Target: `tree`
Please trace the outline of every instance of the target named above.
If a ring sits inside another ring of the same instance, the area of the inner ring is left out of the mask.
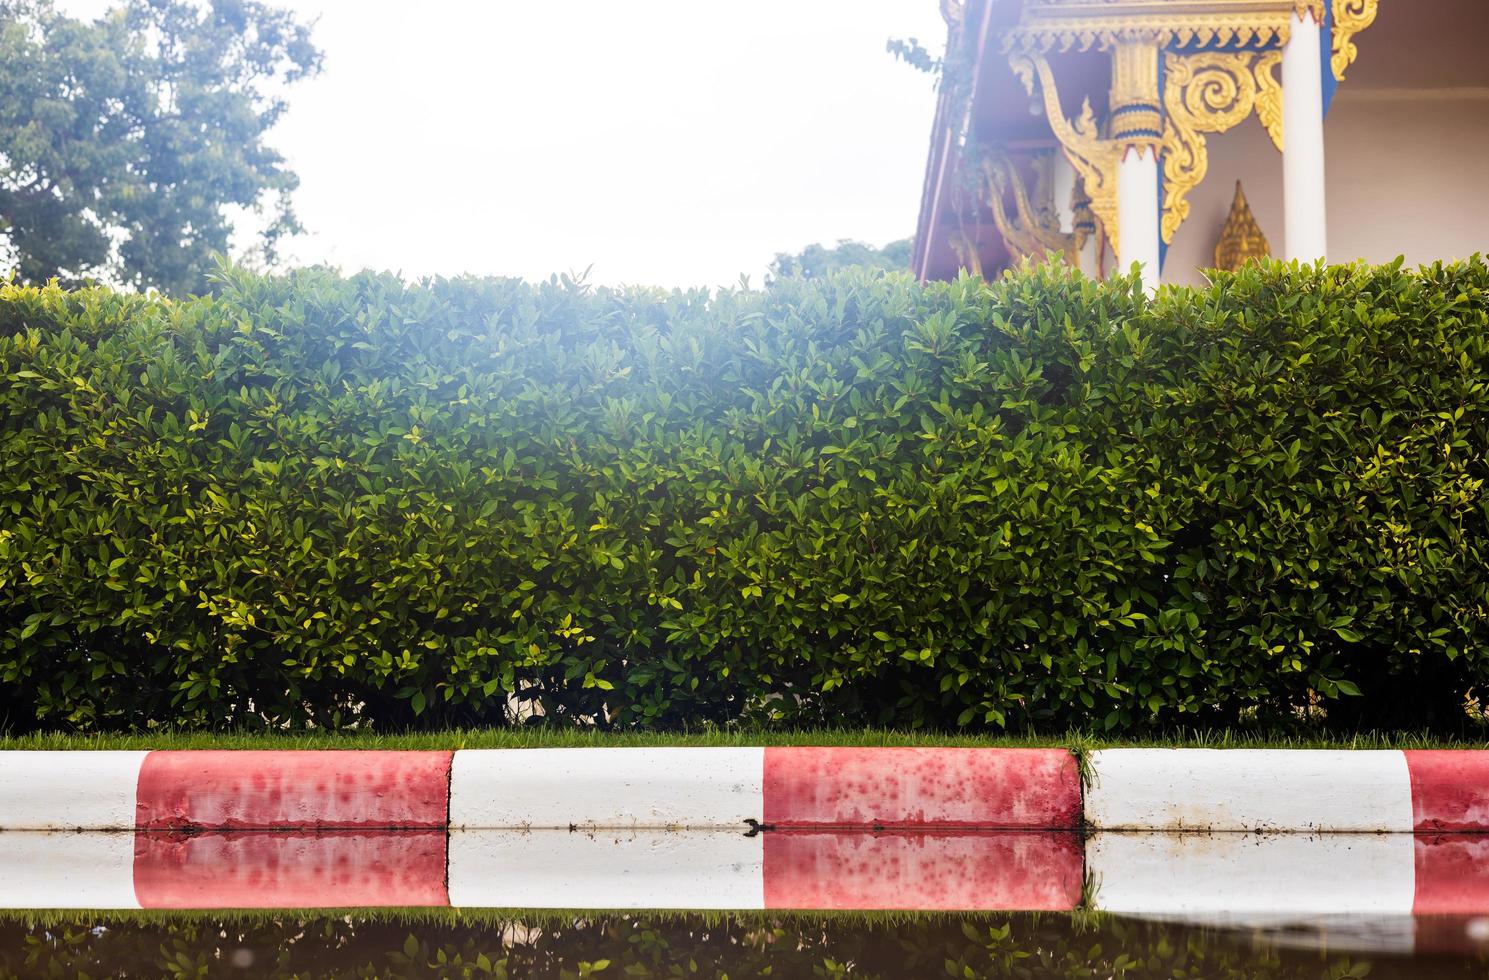
[[[300,230],[289,200],[299,180],[263,139],[285,108],[283,86],[319,71],[320,57],[307,28],[287,12],[250,0],[125,0],[91,23],[57,13],[49,0],[0,0],[0,233],[10,254],[4,257],[22,280],[109,278],[126,285],[180,292],[200,290],[214,255],[228,250],[232,208],[252,210],[263,224],[257,248],[271,262],[279,239]]]
[[[849,267],[865,267],[890,271],[908,271],[911,259],[912,239],[907,238],[892,242],[880,248],[850,240],[840,240],[834,248],[815,243],[796,254],[778,253],[769,269],[770,279],[794,277],[808,279],[819,279],[831,270]]]

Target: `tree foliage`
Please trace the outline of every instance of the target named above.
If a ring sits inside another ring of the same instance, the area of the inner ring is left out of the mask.
[[[229,275],[217,295],[179,303],[106,291],[5,287],[0,295],[0,710],[13,724],[115,729],[148,725],[498,723],[524,718],[659,727],[744,720],[791,725],[886,724],[968,728],[1233,724],[1250,715],[1288,719],[1321,705],[1337,723],[1412,726],[1461,722],[1463,699],[1489,681],[1489,461],[1489,265],[1478,260],[1429,268],[1249,266],[1203,290],[1169,288],[1150,299],[1133,277],[1097,283],[1056,265],[1002,278],[927,284],[860,270],[724,293],[591,290],[575,282],[437,281],[411,287],[391,277]]]
[[[909,270],[913,240],[908,238],[892,242],[882,247],[876,247],[855,241],[841,239],[835,247],[812,244],[799,253],[778,253],[770,266],[770,280],[785,278],[819,279],[833,271],[851,268],[902,272]]]
[[[232,208],[257,209],[265,226],[260,239],[265,256],[272,259],[277,240],[299,229],[289,202],[298,179],[263,139],[284,110],[283,86],[317,71],[320,57],[305,27],[286,12],[251,0],[125,0],[96,21],[87,22],[59,13],[48,0],[11,0],[0,4],[0,219],[13,266],[23,281],[41,282],[55,276],[72,283],[91,276],[179,293],[201,288],[214,254],[228,251]]]

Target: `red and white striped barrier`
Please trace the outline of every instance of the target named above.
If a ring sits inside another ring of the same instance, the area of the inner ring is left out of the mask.
[[[762,802],[763,824],[778,828],[851,828],[868,826],[885,828],[1074,829],[1081,825],[1080,780],[1075,756],[1063,749],[852,748],[785,747],[765,749]]]
[[[1064,750],[921,748],[580,748],[441,752],[317,751],[0,752],[0,829],[11,830],[269,830],[417,828],[741,828],[751,823],[791,828],[924,829],[1074,829],[1081,824],[1081,798],[1075,758]]]
[[[136,825],[136,804],[139,775],[148,751],[14,751],[0,753],[0,830],[133,830]]]
[[[17,832],[0,834],[0,901],[18,907],[265,907],[427,905],[620,908],[1069,909],[1079,902],[1084,869],[1097,881],[1096,907],[1132,914],[1206,916],[1396,913],[1438,916],[1489,913],[1489,840],[1472,834],[1489,830],[1489,753],[1113,750],[1094,753],[1083,813],[1094,833],[1083,850],[1076,834],[1084,807],[1074,756],[1059,750],[804,748],[691,749],[685,748],[424,752],[0,752],[0,823]],[[666,828],[705,828],[686,833],[645,833]],[[767,829],[746,836],[747,821]]]
[[[1089,827],[1105,830],[1172,831],[1403,833],[1435,831],[1489,832],[1489,751],[1114,749],[1091,753],[1092,780],[1085,793],[1085,818]]]
[[[1095,828],[1104,830],[1286,832],[1489,832],[1489,752],[1123,749],[1094,752],[1084,801],[1074,756],[1063,750],[1014,749],[785,747],[474,750],[457,752],[321,751],[0,752],[0,830],[277,830],[342,829],[736,828],[748,823],[779,829],[986,830]]]
[[[157,751],[153,752],[24,751],[0,753],[0,830],[156,830],[444,828],[448,825],[448,801],[451,752],[327,751]]]
[[[450,825],[460,828],[735,828],[751,822],[781,828],[876,828],[1074,829],[1080,825],[1080,786],[1075,757],[1065,750],[922,748],[668,748],[477,750],[456,752],[451,777]]]

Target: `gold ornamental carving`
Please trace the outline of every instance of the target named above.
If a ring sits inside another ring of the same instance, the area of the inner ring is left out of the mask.
[[[1216,246],[1214,260],[1216,268],[1228,271],[1237,271],[1249,261],[1268,258],[1271,254],[1269,242],[1255,218],[1245,197],[1241,182],[1238,180],[1231,210]]]
[[[950,243],[952,249],[958,260],[959,266],[979,278],[985,278],[981,261],[980,250],[976,241],[964,232],[960,232],[952,236]]]
[[[1324,23],[1324,0],[1026,0],[1019,23],[1003,35],[1004,51],[1038,53],[1107,49],[1124,42],[1155,43],[1164,47],[1243,47],[1255,49],[1282,45],[1288,39],[1293,15],[1311,11],[1318,23]]]
[[[1162,136],[1163,116],[1159,88],[1159,65],[1161,55],[1157,45],[1137,42],[1123,42],[1112,49],[1112,83],[1110,93],[1111,110],[1108,135],[1124,148],[1132,146],[1158,148]]]
[[[1055,136],[1080,179],[1090,200],[1089,207],[1110,241],[1118,242],[1117,189],[1117,172],[1120,155],[1119,141],[1102,138],[1089,99],[1085,100],[1080,116],[1073,120],[1067,118],[1062,108],[1053,73],[1045,56],[1036,54],[1015,56],[1009,61],[1030,96],[1042,95],[1047,119]]]
[[[1224,133],[1257,112],[1275,143],[1281,145],[1281,91],[1272,72],[1281,55],[1276,52],[1203,52],[1191,54],[1168,53],[1165,57],[1164,125],[1162,161],[1165,191],[1161,231],[1163,241],[1170,244],[1190,212],[1189,194],[1204,180],[1209,164],[1206,134]]]
[[[1333,19],[1331,67],[1336,80],[1343,82],[1347,68],[1358,58],[1358,50],[1353,41],[1354,36],[1369,27],[1376,18],[1378,10],[1378,0],[1332,0],[1332,11]]]
[[[1279,49],[1259,54],[1252,70],[1257,83],[1256,110],[1259,119],[1279,152],[1284,152],[1283,115],[1283,92],[1281,83],[1276,73],[1282,61],[1282,53]]]
[[[1037,154],[1031,162],[1036,177],[1032,197],[1016,163],[1005,153],[994,149],[983,158],[983,171],[986,182],[986,201],[1001,236],[1014,258],[1039,261],[1061,252],[1067,264],[1075,265],[1085,236],[1078,230],[1068,233],[1061,231],[1059,215],[1053,197],[1053,152]],[[1014,198],[1015,213],[1008,214],[1006,198],[1010,190]]]

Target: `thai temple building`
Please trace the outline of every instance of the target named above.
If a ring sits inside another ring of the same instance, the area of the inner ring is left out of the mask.
[[[990,276],[1023,260],[1058,253],[1093,276],[1141,265],[1144,283],[1199,284],[1207,268],[1235,268],[1255,255],[1307,260],[1390,262],[1400,255],[1412,264],[1489,252],[1489,0],[942,0],[950,33],[912,264],[920,279],[954,278],[963,269]]]

